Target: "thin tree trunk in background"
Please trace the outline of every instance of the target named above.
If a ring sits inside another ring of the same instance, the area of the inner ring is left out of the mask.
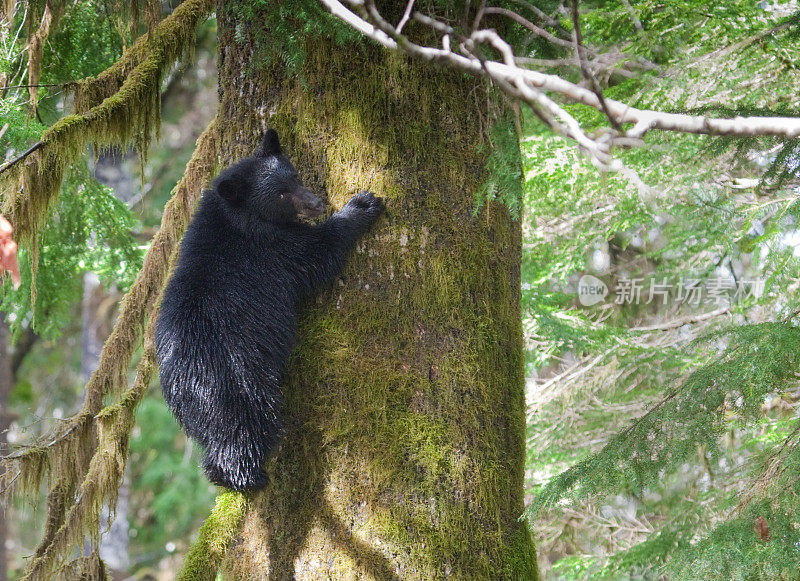
[[[84,277],[84,289],[81,308],[82,329],[81,340],[81,365],[80,376],[81,382],[85,383],[97,367],[104,338],[99,335],[102,324],[97,315],[103,295],[98,276],[92,272],[85,272]]]
[[[11,420],[9,405],[10,392],[13,387],[13,376],[11,366],[10,332],[4,317],[0,315],[0,455],[7,453],[7,434]],[[6,509],[0,502],[0,581],[7,581],[7,568],[6,541],[8,537],[6,519]],[[0,464],[0,480],[2,480],[4,467]]]
[[[108,323],[101,318],[102,303],[109,296],[104,291],[96,274],[87,271],[84,275],[84,294],[82,304],[82,339],[81,380],[85,383],[97,367],[101,350],[108,333]],[[109,512],[106,506],[102,506],[100,529],[103,533],[99,547],[100,556],[109,568],[113,579],[121,579],[127,576],[126,572],[129,566],[128,547],[128,513],[130,486],[126,478],[120,488],[114,519],[109,525]]]
[[[485,176],[489,98],[484,84],[369,47],[337,46],[318,38],[304,43],[308,52],[302,75],[284,73],[277,63],[258,70],[253,50],[270,38],[262,15],[245,0],[218,4],[222,166],[250,153],[266,126],[275,127],[307,185],[339,209],[358,189],[369,189],[387,198],[387,214],[357,248],[341,281],[303,312],[299,342],[285,385],[286,438],[277,457],[268,467],[272,484],[253,499],[240,536],[223,564],[227,579],[528,579],[538,578],[534,547],[526,525],[518,520],[523,511],[524,413],[520,280],[521,231],[504,206],[492,203],[474,216],[475,194]],[[237,19],[254,9],[257,13],[249,23]]]
[[[83,382],[87,382],[99,364],[100,353],[110,331],[108,321],[103,318],[102,304],[108,297],[95,273],[87,271],[84,276],[84,293],[82,305],[82,341],[81,378]],[[109,525],[110,515],[107,505],[102,507],[100,529],[103,533],[98,553],[110,570],[113,580],[126,578],[130,562],[128,552],[128,514],[130,491],[130,485],[126,475],[120,488],[113,521]],[[115,197],[127,203],[134,195],[133,177],[120,152],[113,152],[99,156],[93,168],[94,176],[102,183],[113,189]]]

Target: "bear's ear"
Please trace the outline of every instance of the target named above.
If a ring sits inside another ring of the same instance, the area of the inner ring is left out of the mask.
[[[218,194],[232,205],[239,205],[247,198],[248,192],[248,185],[246,181],[234,175],[222,175],[214,182],[214,186]]]
[[[273,129],[269,129],[264,136],[261,143],[256,151],[256,155],[263,157],[276,156],[282,153],[277,132]]]

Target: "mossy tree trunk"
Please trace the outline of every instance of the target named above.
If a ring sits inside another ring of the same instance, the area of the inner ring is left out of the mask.
[[[310,187],[339,209],[358,189],[370,189],[387,199],[387,213],[355,251],[341,281],[303,312],[299,343],[284,390],[288,430],[283,446],[269,468],[272,486],[254,497],[223,567],[231,579],[489,579],[537,579],[535,551],[525,524],[517,521],[523,510],[524,411],[520,289],[521,226],[502,205],[491,203],[474,216],[475,192],[485,178],[490,100],[484,83],[419,64],[373,47],[337,46],[320,38],[308,39],[302,75],[290,75],[274,60],[259,68],[258,44],[270,41],[257,8],[246,0],[219,3],[221,126],[222,165],[250,153],[265,127],[276,127],[292,160]]]

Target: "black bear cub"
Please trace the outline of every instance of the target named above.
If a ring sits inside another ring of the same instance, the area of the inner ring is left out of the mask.
[[[187,434],[205,447],[204,468],[210,482],[240,491],[266,487],[265,462],[282,434],[281,383],[285,365],[296,341],[295,314],[298,301],[333,283],[358,239],[367,232],[385,209],[381,199],[368,192],[359,192],[338,212],[316,226],[299,220],[322,214],[323,202],[304,187],[292,163],[283,155],[276,132],[270,129],[253,155],[225,169],[204,194],[184,237],[175,271],[166,289],[156,330],[156,346],[163,392],[166,402]]]

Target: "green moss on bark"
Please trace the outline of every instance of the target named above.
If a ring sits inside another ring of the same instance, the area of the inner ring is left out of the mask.
[[[216,577],[219,566],[228,548],[238,532],[241,521],[247,506],[246,498],[243,494],[223,489],[217,496],[215,506],[207,520],[200,529],[198,538],[189,550],[183,565],[176,577],[176,581],[213,581]]]
[[[536,579],[535,549],[524,523],[517,520],[523,511],[524,411],[520,290],[521,228],[504,205],[492,200],[476,215],[475,195],[487,178],[489,95],[484,84],[372,48],[341,48],[317,38],[307,44],[303,83],[284,75],[278,62],[257,75],[244,75],[252,46],[233,42],[234,32],[255,25],[235,21],[236,1],[220,6],[222,114],[227,121],[221,138],[224,161],[248,154],[266,125],[276,128],[306,182],[338,209],[358,189],[369,189],[387,198],[387,213],[357,248],[341,281],[303,312],[300,325],[301,342],[292,359],[285,387],[287,434],[279,454],[268,465],[272,485],[256,497],[244,516],[241,534],[222,564],[226,578],[369,579]]]

